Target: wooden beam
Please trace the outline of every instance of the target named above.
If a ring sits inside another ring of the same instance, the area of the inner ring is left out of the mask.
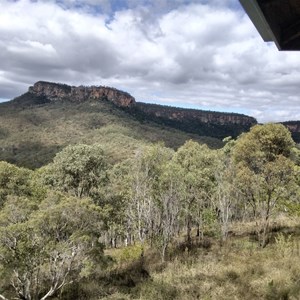
[[[281,49],[279,42],[277,38],[265,16],[257,0],[239,0],[241,4],[259,33],[265,42],[275,42],[278,48]]]

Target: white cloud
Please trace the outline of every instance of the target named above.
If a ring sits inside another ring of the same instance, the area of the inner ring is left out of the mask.
[[[28,86],[39,80],[47,80],[77,85],[82,84],[103,84],[123,89],[131,93],[139,101],[154,101],[176,105],[186,105],[200,108],[248,113],[258,118],[259,122],[299,119],[300,103],[299,91],[300,69],[299,52],[278,52],[274,45],[264,43],[247,17],[241,10],[236,8],[236,1],[230,0],[197,1],[177,0],[138,0],[122,1],[123,5],[117,6],[120,1],[94,0],[37,1],[23,0],[18,1],[0,0],[0,55],[0,98],[12,98],[27,90]]]

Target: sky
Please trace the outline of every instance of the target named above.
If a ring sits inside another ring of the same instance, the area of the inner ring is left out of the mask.
[[[236,112],[251,115],[261,122],[272,122],[292,120],[300,120],[300,52],[280,52],[273,43],[265,43],[260,36],[237,0],[51,0],[0,0],[0,101],[11,99],[27,91],[28,87],[41,80],[76,85],[102,85],[114,87],[129,92],[137,101],[217,111]]]

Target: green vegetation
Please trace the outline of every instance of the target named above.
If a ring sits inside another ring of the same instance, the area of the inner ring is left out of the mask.
[[[282,124],[255,125],[251,130],[235,140],[228,138],[223,148],[213,150],[190,139],[176,150],[159,143],[141,143],[125,155],[113,160],[109,147],[102,147],[102,143],[69,145],[57,154],[51,163],[33,171],[4,162],[0,162],[0,299],[44,300],[49,299],[218,299],[298,299],[300,294],[299,281],[300,204],[299,153],[289,132]]]
[[[136,117],[117,107],[109,101],[86,101],[77,103],[64,101],[49,103],[44,99],[35,98],[27,93],[11,102],[0,104],[0,160],[4,160],[14,164],[32,169],[43,166],[51,161],[57,152],[69,145],[80,144],[89,144],[100,143],[112,163],[130,157],[132,152],[142,145],[162,141],[167,146],[177,150],[186,140],[191,139],[207,144],[214,149],[222,146],[222,142],[217,139],[188,133],[145,119],[137,120]]]

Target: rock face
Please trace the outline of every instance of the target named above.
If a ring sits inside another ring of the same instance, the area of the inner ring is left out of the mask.
[[[116,105],[120,107],[129,107],[135,104],[135,99],[131,95],[127,93],[113,88],[101,86],[93,86],[89,87],[81,86],[78,87],[61,84],[39,81],[29,88],[29,93],[33,94],[39,97],[46,97],[49,102],[55,102],[65,100],[76,102],[81,102],[85,101],[89,99],[99,100],[103,100],[105,99],[112,102]]]
[[[290,121],[286,122],[282,122],[282,124],[286,126],[291,132],[296,132],[300,133],[300,121]]]
[[[282,122],[283,125],[287,127],[290,131],[293,138],[296,143],[300,143],[300,121],[288,121],[286,122]]]
[[[141,103],[137,103],[138,107],[145,113],[154,117],[162,119],[166,119],[171,121],[184,122],[188,120],[190,122],[198,122],[206,124],[230,125],[229,124],[233,125],[252,126],[258,123],[255,118],[246,115],[234,113],[225,113],[219,112],[190,109],[179,108],[167,106]]]
[[[154,121],[159,123],[165,125],[191,133],[192,133],[202,136],[208,136],[221,139],[230,136],[235,138],[243,132],[247,131],[254,125],[258,123],[255,118],[241,114],[233,113],[227,113],[190,109],[178,108],[174,107],[142,103],[137,102],[135,106],[130,109],[135,111],[135,115],[144,119]]]

